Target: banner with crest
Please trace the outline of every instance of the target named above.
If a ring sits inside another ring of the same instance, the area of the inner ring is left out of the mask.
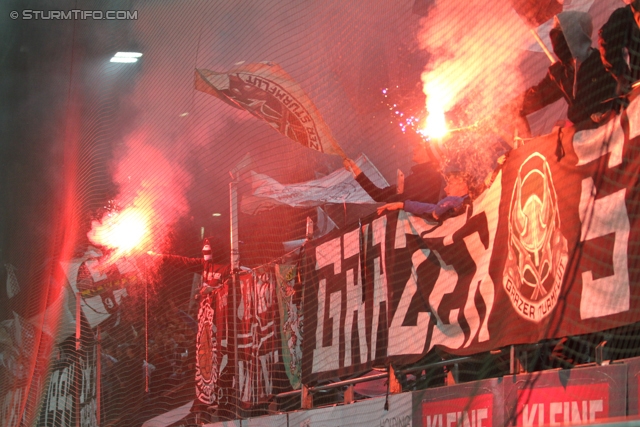
[[[280,321],[280,334],[282,346],[282,357],[286,373],[290,383],[293,389],[299,389],[301,384],[302,350],[301,346],[302,342],[303,319],[302,310],[302,293],[301,284],[299,278],[299,271],[297,265],[293,265],[281,264],[276,266],[275,270],[276,276]]]
[[[435,347],[452,354],[465,355],[496,349],[510,344],[531,343],[548,338],[591,333],[640,321],[640,248],[640,211],[638,177],[640,165],[640,124],[638,103],[632,103],[625,113],[597,129],[577,131],[573,128],[559,128],[512,151],[493,184],[474,200],[465,213],[437,223],[399,210],[368,219],[306,245],[303,280],[304,300],[303,383],[344,375],[348,375],[391,363],[414,363]]]
[[[201,299],[198,314],[198,331],[196,337],[196,373],[195,378],[197,399],[204,404],[210,405],[229,406],[229,399],[234,395],[231,391],[234,378],[233,359],[233,350],[231,346],[229,320],[231,320],[230,309],[231,298],[229,284],[225,283],[222,287],[211,293]]]
[[[283,369],[280,364],[279,335],[277,331],[277,306],[275,278],[271,268],[252,270],[243,268],[237,278],[236,297],[238,306],[233,310],[234,295],[231,282],[227,282],[221,287],[213,291],[201,300],[198,318],[198,331],[196,341],[196,389],[198,401],[206,405],[216,405],[227,410],[232,410],[236,402],[246,407],[256,404],[267,402],[276,393],[274,390],[277,371]],[[234,342],[237,347],[237,361],[234,360]]]

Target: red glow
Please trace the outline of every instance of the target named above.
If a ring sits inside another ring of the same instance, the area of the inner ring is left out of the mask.
[[[433,53],[422,75],[423,91],[427,98],[428,122],[432,120],[431,114],[436,112],[436,117],[440,117],[440,112],[448,112],[457,107],[463,110],[466,117],[458,126],[462,126],[482,120],[524,91],[519,56],[527,52],[521,48],[535,42],[527,27],[513,10],[510,2],[494,2],[470,13],[469,5],[463,2],[438,2],[437,6],[430,10],[428,17],[422,20],[418,38],[421,48]],[[445,120],[439,119],[439,125],[428,123],[428,127],[435,126],[434,133],[428,133],[433,139]]]
[[[137,249],[141,250],[149,238],[150,232],[150,214],[138,208],[132,207],[119,212],[107,214],[103,217],[102,221],[94,221],[92,224],[92,229],[88,234],[89,239],[96,244],[116,250],[118,255],[128,254]]]
[[[118,184],[119,192],[116,201],[111,202],[113,206],[119,205],[127,208],[112,210],[98,221],[94,221],[88,236],[93,243],[112,250],[107,263],[120,257],[141,255],[150,250],[161,254],[166,247],[169,233],[179,219],[188,209],[185,193],[192,176],[182,167],[180,154],[175,152],[168,153],[168,143],[159,132],[143,128],[127,136],[125,144],[117,155],[114,171],[114,181]]]

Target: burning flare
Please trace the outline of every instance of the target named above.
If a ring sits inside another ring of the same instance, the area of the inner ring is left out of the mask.
[[[424,91],[427,96],[426,103],[427,114],[424,125],[417,131],[426,138],[439,140],[444,137],[449,131],[446,124],[445,118],[446,100],[451,94],[445,93],[446,91],[436,84],[429,85],[425,85]]]
[[[428,110],[428,114],[425,120],[424,127],[418,129],[418,132],[425,137],[427,137],[430,139],[440,139],[445,136],[448,132],[445,120],[444,110],[440,106],[436,108],[432,107]]]
[[[113,249],[120,255],[131,253],[136,248],[141,249],[142,244],[149,238],[150,224],[149,215],[140,208],[131,207],[119,212],[112,212],[104,216],[101,221],[93,221],[92,226],[92,230],[88,233],[88,237],[93,243]]]

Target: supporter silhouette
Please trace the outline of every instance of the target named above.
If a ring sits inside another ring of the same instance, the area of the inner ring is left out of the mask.
[[[203,282],[200,291],[201,295],[206,295],[217,289],[221,288],[230,277],[231,272],[229,264],[222,264],[222,252],[219,247],[215,246],[215,241],[212,237],[204,238],[202,251],[203,255],[202,258],[194,258],[168,254],[157,254],[150,252],[152,256],[161,256],[163,260],[175,266],[189,269],[201,273]],[[215,261],[213,255],[214,251],[216,254]]]
[[[525,93],[520,113],[523,116],[533,113],[562,98],[568,103],[567,118],[575,124],[581,123],[587,127],[593,127],[605,122],[614,105],[616,82],[606,70],[598,50],[591,47],[592,20],[588,13],[573,11],[558,13],[554,19],[554,25],[549,34],[554,52],[559,60],[550,66],[546,75],[538,84],[528,89]]]
[[[640,80],[640,0],[625,0],[626,6],[615,10],[599,31],[599,47],[602,60],[605,68],[616,80],[616,94],[624,95],[631,91],[633,82]]]

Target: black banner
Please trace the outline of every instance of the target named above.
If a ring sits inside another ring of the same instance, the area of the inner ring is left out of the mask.
[[[254,404],[267,402],[274,393],[275,366],[280,362],[280,344],[277,325],[277,312],[278,308],[275,286],[275,278],[271,270],[245,271],[238,275],[237,306],[233,311],[233,296],[230,283],[226,283],[208,295],[201,301],[198,319],[196,374],[196,390],[198,401],[208,405],[217,405],[231,411],[236,401],[248,407]],[[237,354],[238,360],[235,364],[232,334],[236,329]]]
[[[38,425],[57,427],[71,426],[92,427],[98,426],[97,382],[98,350],[97,342],[90,337],[84,338],[86,345],[83,345],[79,351],[68,351],[73,344],[74,337],[72,337],[55,349],[60,358],[53,365],[45,390],[43,402],[40,408],[40,420]]]
[[[196,338],[196,396],[199,401],[207,405],[229,406],[229,398],[235,396],[232,387],[234,381],[233,350],[231,345],[229,321],[233,321],[230,311],[231,299],[229,284],[225,282],[223,286],[201,299],[198,317],[198,332]]]
[[[391,363],[414,363],[435,347],[457,355],[473,354],[512,344],[536,342],[546,338],[588,333],[635,322],[640,320],[638,276],[639,237],[636,224],[640,216],[638,199],[639,137],[638,103],[631,103],[627,116],[619,117],[598,129],[575,133],[574,128],[560,129],[553,133],[527,142],[524,146],[512,152],[493,185],[480,195],[464,214],[447,219],[441,225],[401,211],[367,219],[306,246],[304,300],[303,383],[346,375]]]
[[[279,360],[279,347],[277,320],[277,302],[275,278],[272,271],[268,270],[258,270],[240,275],[240,299],[237,310],[237,318],[239,322],[237,335],[238,357],[239,400],[246,406],[254,404],[267,402],[274,393],[274,369]]]

